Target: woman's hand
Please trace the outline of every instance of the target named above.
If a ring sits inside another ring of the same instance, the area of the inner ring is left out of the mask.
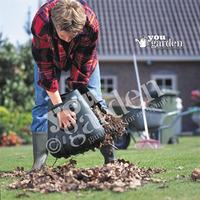
[[[58,123],[61,129],[62,128],[68,128],[68,129],[72,127],[75,127],[76,123],[76,113],[71,111],[72,110],[63,110],[57,113]]]

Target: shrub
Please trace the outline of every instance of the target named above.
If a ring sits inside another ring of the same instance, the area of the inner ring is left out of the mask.
[[[12,144],[14,140],[20,141],[19,140],[19,138],[22,138],[24,140],[21,142],[26,144],[31,142],[30,131],[30,126],[32,118],[30,112],[23,112],[21,113],[17,111],[10,111],[4,107],[0,106],[0,120],[1,118],[0,125],[0,137],[1,139],[3,135],[4,140],[7,136],[10,142],[11,141],[9,144]],[[18,139],[14,139],[13,133],[17,133],[15,134],[19,137]],[[16,142],[17,145],[17,143],[21,144],[20,142]],[[11,135],[11,136],[8,135],[12,134]]]

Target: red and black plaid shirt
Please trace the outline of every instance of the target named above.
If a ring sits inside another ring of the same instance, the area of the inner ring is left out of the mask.
[[[40,8],[36,14],[33,20],[31,29],[33,34],[32,47],[32,51],[34,59],[37,64],[39,68],[39,79],[38,84],[46,90],[54,92],[59,89],[58,81],[56,75],[56,71],[57,69],[66,71],[70,68],[70,76],[67,81],[69,87],[75,89],[81,84],[87,85],[90,77],[96,66],[97,62],[97,43],[99,30],[99,26],[97,18],[95,14],[88,5],[85,0],[79,0],[84,7],[87,18],[87,20],[82,32],[75,37],[70,43],[65,42],[60,39],[57,34],[50,17],[50,11],[55,5],[58,0],[51,0]]]

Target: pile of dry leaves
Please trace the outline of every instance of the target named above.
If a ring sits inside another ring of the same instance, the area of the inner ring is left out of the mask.
[[[121,159],[122,160],[117,160],[102,167],[96,167],[92,168],[82,169],[75,168],[76,161],[72,160],[68,163],[61,166],[55,167],[57,168],[45,167],[39,171],[25,172],[21,167],[12,173],[1,173],[0,177],[4,177],[8,176],[15,177],[20,177],[20,179],[13,183],[9,185],[9,188],[14,189],[24,189],[28,191],[35,191],[44,193],[53,192],[63,192],[80,190],[87,189],[92,189],[103,190],[108,189],[117,192],[121,192],[125,191],[130,188],[134,188],[141,185],[153,180],[151,179],[151,175],[165,171],[166,170],[161,169],[141,168],[125,160]]]

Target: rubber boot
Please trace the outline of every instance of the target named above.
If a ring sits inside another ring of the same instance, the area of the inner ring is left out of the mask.
[[[46,148],[47,137],[47,133],[39,132],[41,133],[32,133],[33,152],[33,160],[34,158],[32,169],[33,170],[37,169],[37,170],[42,168],[45,164],[47,159],[48,153],[47,149]]]
[[[102,146],[100,149],[100,153],[101,152],[104,158],[104,164],[107,164],[114,161],[115,160],[116,160],[114,153],[114,148],[110,145],[104,145],[106,146]]]

